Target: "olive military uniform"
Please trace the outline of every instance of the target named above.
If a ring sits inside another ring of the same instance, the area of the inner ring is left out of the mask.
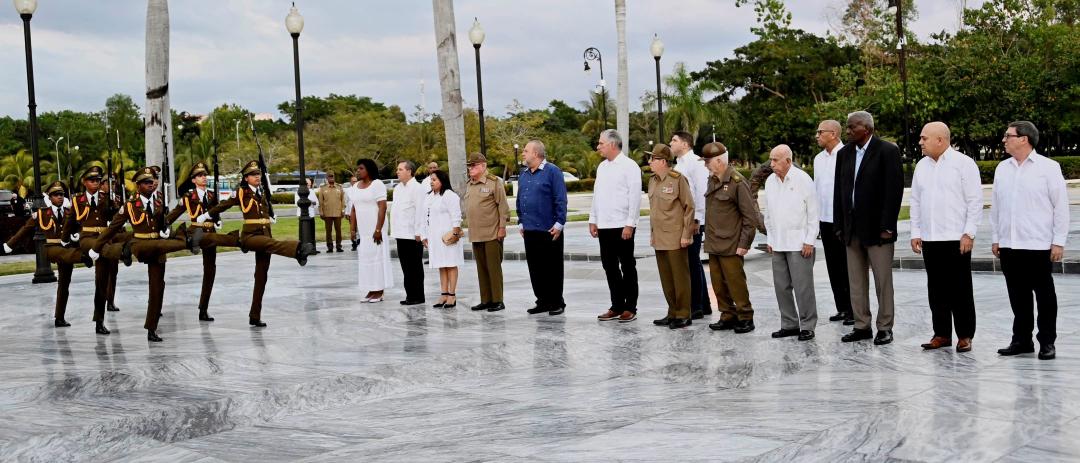
[[[509,206],[502,180],[487,171],[479,180],[469,179],[464,196],[466,218],[468,222],[468,231],[477,268],[481,300],[481,308],[490,309],[503,306],[503,277],[501,265],[503,258],[503,239],[499,237],[500,229],[505,234],[505,228],[509,220]],[[474,152],[468,159],[468,166],[487,162],[486,156]]]
[[[754,237],[758,213],[746,179],[739,174],[734,167],[729,165],[724,173],[719,177],[711,174],[706,192],[706,216],[705,251],[709,256],[709,264],[712,284],[718,302],[721,307],[721,323],[753,320],[753,310],[750,302],[743,265],[745,259],[737,254],[737,248],[750,249]],[[710,143],[703,152],[703,159],[710,159],[723,153],[709,149]],[[727,303],[731,299],[736,307],[733,311]]]
[[[675,170],[670,170],[664,175],[654,173],[648,183],[648,194],[650,205],[650,222],[651,244],[655,250],[660,279],[668,307],[665,319],[676,319],[688,323],[691,317],[691,294],[687,247],[683,245],[682,240],[692,241],[696,226],[694,222],[694,203],[688,179]],[[653,150],[652,159],[661,159],[670,163],[673,157],[669,148],[663,144],[656,144]]]
[[[341,222],[344,209],[345,197],[345,193],[343,187],[339,184],[330,185],[329,183],[320,187],[316,192],[316,196],[318,200],[318,211],[324,222],[325,227],[325,240],[329,252],[333,252],[335,242],[338,252],[342,251],[341,242]],[[332,241],[333,233],[336,233],[336,241]]]

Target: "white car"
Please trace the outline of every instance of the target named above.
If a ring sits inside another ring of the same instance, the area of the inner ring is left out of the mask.
[[[579,181],[580,179],[574,175],[570,173],[564,171],[563,174],[564,179],[564,183],[570,183]]]
[[[384,179],[380,180],[385,184],[387,190],[393,190],[400,181],[395,178],[396,179]]]

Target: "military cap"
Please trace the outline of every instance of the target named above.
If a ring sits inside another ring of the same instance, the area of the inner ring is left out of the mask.
[[[157,180],[160,169],[156,166],[147,166],[137,171],[134,176],[132,180],[135,183],[140,183],[146,181],[153,181]]]
[[[727,149],[722,143],[716,142],[712,142],[705,145],[702,150],[701,159],[704,160],[710,159],[727,153]]]
[[[207,166],[204,162],[198,162],[191,168],[188,179],[192,179],[199,175],[209,175],[209,170]]]
[[[249,175],[261,175],[262,173],[258,161],[253,160],[246,164],[242,170],[242,176],[245,177]]]
[[[482,163],[487,163],[486,157],[481,153],[473,153],[468,156],[467,163],[469,166]]]
[[[46,190],[46,195],[51,195],[55,193],[60,193],[66,195],[67,193],[67,187],[62,181],[56,181],[49,185],[49,186]]]
[[[91,166],[82,175],[81,179],[85,180],[92,179],[96,179],[101,180],[104,176],[103,169],[98,166]]]
[[[673,161],[674,159],[673,153],[668,145],[660,143],[654,145],[651,152],[645,150],[645,154],[648,159],[659,159],[669,161]]]

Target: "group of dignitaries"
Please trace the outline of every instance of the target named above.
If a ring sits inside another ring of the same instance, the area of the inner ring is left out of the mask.
[[[170,209],[160,186],[158,166],[147,166],[137,171],[131,179],[137,188],[125,201],[114,193],[102,190],[103,170],[95,165],[81,175],[82,190],[75,194],[62,182],[52,183],[45,192],[49,199],[3,247],[6,252],[39,229],[46,237],[45,249],[47,258],[58,266],[59,273],[54,323],[57,328],[70,326],[65,317],[69,286],[73,265],[80,263],[95,268],[94,322],[96,334],[110,335],[104,323],[104,311],[119,311],[112,303],[119,261],[130,267],[133,260],[146,265],[149,279],[147,292],[148,302],[144,326],[149,341],[162,342],[156,331],[164,297],[166,260],[169,253],[184,250],[203,255],[202,287],[198,303],[199,321],[212,322],[208,306],[216,272],[216,246],[239,247],[243,252],[255,252],[254,288],[248,322],[255,327],[267,326],[261,319],[261,307],[271,255],[275,254],[296,259],[302,266],[314,250],[295,241],[279,241],[272,238],[270,225],[276,221],[271,212],[270,199],[262,185],[262,173],[257,161],[252,161],[242,169],[243,183],[227,200],[219,201],[215,192],[207,189],[208,167],[201,162],[193,166],[175,208]],[[221,227],[220,214],[235,206],[240,206],[244,222],[241,230],[225,234],[215,232]],[[171,225],[182,216],[188,219],[173,232]],[[132,231],[124,231],[128,224]]]
[[[705,145],[700,156],[693,152],[694,136],[681,131],[644,153],[651,171],[646,190],[649,203],[650,237],[667,306],[665,316],[652,322],[676,330],[713,313],[700,251],[706,252],[719,318],[709,328],[748,334],[756,329],[743,263],[758,229],[766,233],[781,321],[774,338],[814,339],[818,313],[813,271],[820,236],[836,312],[828,320],[854,326],[842,339],[843,343],[872,339],[877,346],[893,342],[894,308],[892,268],[905,180],[898,146],[876,136],[872,114],[859,110],[847,116],[845,144],[839,121],[821,121],[815,134],[822,151],[813,159],[813,178],[794,164],[791,147],[778,144],[769,154],[770,173],[764,182],[764,213],[759,209],[755,188],[730,163],[727,148],[717,141]],[[46,190],[50,203],[35,213],[4,250],[39,229],[46,235],[46,256],[60,268],[55,326],[69,326],[64,317],[72,266],[96,266],[94,319],[97,333],[108,334],[103,314],[111,306],[118,262],[147,264],[149,281],[146,327],[150,341],[161,341],[155,332],[162,302],[166,254],[184,249],[204,254],[203,281],[198,307],[200,320],[212,321],[207,309],[214,281],[216,246],[232,246],[255,253],[255,275],[249,322],[262,327],[261,305],[271,254],[297,259],[301,266],[315,251],[310,245],[273,239],[270,227],[275,221],[257,161],[242,168],[243,182],[234,194],[222,202],[206,188],[207,167],[200,162],[192,168],[178,207],[169,212],[158,188],[158,168],[146,166],[133,177],[138,190],[125,201],[101,191],[102,169],[93,166],[82,175],[82,190],[65,206],[68,187],[57,181]],[[1010,122],[1002,140],[1009,156],[995,171],[990,212],[992,253],[999,258],[1014,316],[1012,342],[997,353],[1008,356],[1034,352],[1035,299],[1038,303],[1039,359],[1055,358],[1057,300],[1050,268],[1062,258],[1069,222],[1068,196],[1059,164],[1037,153],[1038,131],[1030,121]],[[939,121],[925,125],[919,140],[924,156],[915,167],[910,194],[910,249],[923,256],[934,333],[924,350],[952,346],[954,323],[957,352],[970,351],[976,327],[970,258],[983,212],[982,185],[975,161],[951,147],[949,127]],[[468,180],[460,209],[454,192],[440,236],[432,236],[431,196],[452,193],[447,175],[434,164],[424,182],[413,177],[417,166],[401,160],[389,222],[404,277],[405,305],[424,304],[424,246],[432,250],[427,235],[452,252],[460,237],[463,214],[477,268],[481,300],[472,310],[505,310],[501,264],[510,211],[503,180],[488,172],[486,156],[476,153],[467,158]],[[625,153],[619,132],[605,129],[596,144],[600,156],[589,218],[589,234],[598,240],[611,302],[598,321],[632,322],[637,318],[639,290],[634,245],[642,197],[642,169]],[[515,204],[536,304],[527,313],[563,315],[563,232],[567,217],[567,194],[561,170],[547,160],[544,143],[533,139],[524,148]],[[341,251],[340,211],[357,223],[353,202],[331,178],[316,196],[326,227],[328,252]],[[458,257],[438,265],[439,269],[443,296],[435,307],[454,307]],[[239,232],[220,234],[220,213],[239,205],[245,223]],[[372,228],[374,242],[381,246],[386,196],[382,196]],[[873,273],[878,318],[872,316],[869,291]],[[356,170],[370,183],[373,161]],[[170,225],[184,214],[189,219],[172,234]],[[381,289],[367,302],[381,302]]]

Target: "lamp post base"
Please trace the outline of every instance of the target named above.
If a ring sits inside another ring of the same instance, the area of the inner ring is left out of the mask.
[[[311,244],[313,250],[315,247],[315,225],[314,218],[308,215],[301,215],[299,219],[299,242],[304,243]]]
[[[32,284],[51,283],[56,282],[57,279],[47,259],[44,248],[45,240],[44,235],[39,232],[35,234],[34,240],[36,259],[36,268],[34,276],[32,280]]]

